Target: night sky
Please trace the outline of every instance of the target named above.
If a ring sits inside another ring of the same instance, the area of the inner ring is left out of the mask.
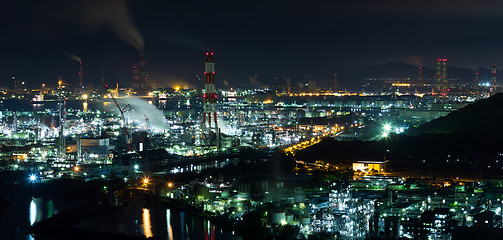
[[[102,67],[107,82],[131,86],[131,66],[139,61],[140,51],[144,51],[148,72],[154,87],[182,84],[186,86],[203,86],[194,76],[203,73],[204,51],[215,51],[217,82],[237,86],[249,83],[249,77],[257,75],[260,83],[272,83],[276,77],[317,74],[321,82],[328,81],[334,73],[343,68],[355,68],[365,64],[378,64],[396,61],[417,65],[433,66],[436,58],[447,57],[450,65],[474,69],[495,64],[502,67],[503,45],[503,2],[497,1],[382,0],[336,1],[287,0],[283,1],[182,1],[64,0],[13,1],[2,2],[0,37],[0,86],[13,87],[9,77],[14,75],[26,82],[29,87],[39,87],[42,82],[55,87],[59,75],[71,84],[77,84],[78,62],[70,58],[65,52],[82,57],[86,82],[98,83]]]

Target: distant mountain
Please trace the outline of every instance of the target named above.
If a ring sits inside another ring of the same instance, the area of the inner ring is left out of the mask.
[[[442,134],[459,133],[468,135],[479,134],[485,134],[489,133],[494,134],[503,134],[503,93],[498,93],[487,99],[480,100],[456,111],[452,112],[445,116],[426,123],[416,128],[411,128],[406,131],[406,134],[416,136],[426,134]]]
[[[390,62],[385,64],[371,65],[364,65],[355,69],[342,69],[337,72],[339,83],[344,86],[353,86],[356,84],[364,84],[364,79],[373,78],[409,78],[413,80],[417,79],[418,73],[418,66],[416,66],[400,62]],[[450,66],[448,66],[448,78],[459,83],[473,83],[475,78],[475,73],[479,72],[479,82],[486,82],[490,81],[491,77],[490,69],[486,68],[482,68],[475,70]],[[431,68],[423,67],[423,79],[427,81],[435,76],[436,70]],[[503,79],[503,72],[499,70],[497,72],[497,79]]]

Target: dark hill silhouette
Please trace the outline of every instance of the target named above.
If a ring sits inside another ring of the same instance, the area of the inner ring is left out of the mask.
[[[407,135],[417,136],[423,134],[439,134],[456,133],[470,135],[476,135],[486,133],[503,133],[503,93],[498,93],[487,99],[480,100],[456,111],[452,112],[445,116],[431,121],[416,128],[411,128],[406,131]]]
[[[485,176],[500,176],[503,172],[503,145],[501,141],[503,137],[503,93],[493,95],[490,99],[481,100],[449,114],[442,118],[437,119],[414,129],[410,129],[406,134],[394,135],[376,142],[353,141],[349,142],[337,141],[331,137],[296,154],[297,159],[312,162],[320,160],[333,163],[346,164],[360,160],[390,160],[392,170],[419,170],[429,174],[434,171],[439,176],[445,176],[450,175],[478,177]]]

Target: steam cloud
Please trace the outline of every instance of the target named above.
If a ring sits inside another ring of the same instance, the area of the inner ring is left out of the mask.
[[[128,119],[135,121],[139,123],[145,123],[145,115],[149,120],[149,124],[152,128],[156,128],[160,130],[169,130],[169,127],[165,118],[163,111],[155,107],[154,105],[150,104],[144,99],[136,98],[128,97],[130,98],[118,98],[117,101],[122,107],[126,106],[128,103],[131,107],[131,111],[126,112],[125,114]],[[118,111],[115,106],[112,106],[113,111]]]
[[[66,52],[64,52],[67,56],[76,61],[80,63],[82,63],[82,62],[81,58],[76,55]]]

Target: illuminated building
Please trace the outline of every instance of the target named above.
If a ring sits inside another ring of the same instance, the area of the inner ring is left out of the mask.
[[[376,172],[384,172],[385,170],[386,165],[386,161],[360,161],[353,163],[353,171],[357,171],[368,172],[372,171],[372,170]]]

